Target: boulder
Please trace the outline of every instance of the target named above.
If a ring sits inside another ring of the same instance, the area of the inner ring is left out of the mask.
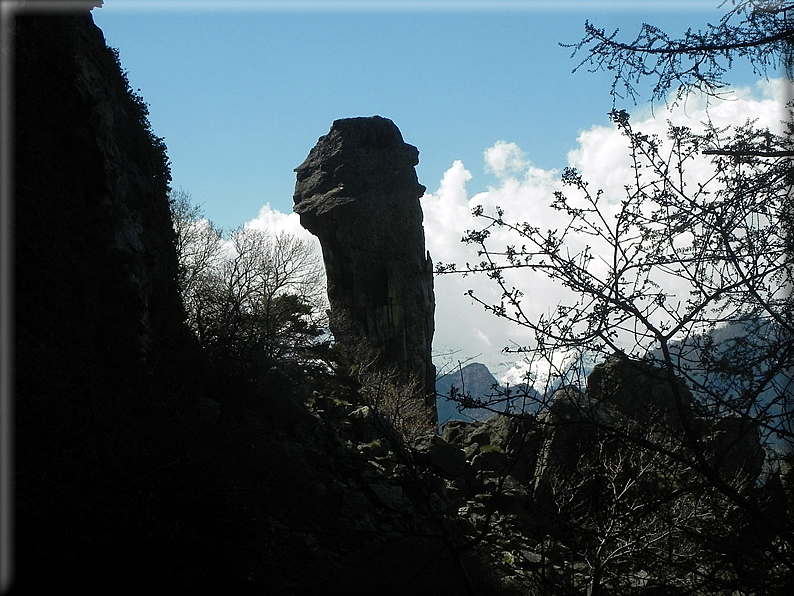
[[[451,420],[444,425],[442,436],[446,441],[458,447],[463,448],[476,444],[482,447],[488,445],[494,446],[504,451],[514,451],[523,447],[527,441],[529,435],[538,428],[534,418],[527,416],[509,416],[497,414],[484,421],[469,422],[458,420]]]
[[[451,420],[444,427],[441,438],[462,450],[475,468],[488,458],[505,457],[510,459],[511,473],[520,483],[528,484],[532,480],[542,439],[542,428],[532,416],[514,416],[496,415],[483,422],[477,421],[470,423],[458,420]],[[481,454],[486,455],[486,459],[476,460]],[[488,451],[499,455],[487,455]],[[475,460],[481,463],[475,464]]]
[[[426,188],[418,182],[414,166],[418,165],[418,149],[404,142],[398,127],[390,119],[374,116],[336,120],[327,135],[321,137],[304,162],[296,168],[297,180],[294,196],[294,211],[300,215],[301,224],[320,240],[326,272],[330,307],[329,325],[337,342],[353,351],[364,344],[385,363],[417,380],[428,405],[435,413],[435,369],[432,363],[431,350],[434,322],[433,266],[425,247],[422,212],[419,200]]]
[[[590,450],[598,436],[596,424],[601,416],[611,417],[611,411],[608,415],[605,408],[596,408],[597,404],[590,400],[587,395],[572,387],[557,390],[554,394],[548,411],[539,416],[538,420],[542,428],[543,438],[538,454],[534,479],[536,492],[548,481],[549,474],[555,470],[570,471],[579,464],[582,456]]]
[[[472,423],[461,420],[450,420],[443,426],[442,438],[447,442],[459,448],[464,448],[468,443],[467,439],[469,435],[469,430],[477,423]]]
[[[412,445],[413,451],[418,462],[434,468],[446,478],[455,478],[464,472],[466,464],[465,454],[459,449],[451,445],[436,435],[426,435],[414,441]]]
[[[534,417],[525,415],[510,416],[497,414],[482,423],[481,428],[488,438],[488,444],[510,453],[525,449],[533,441],[532,436],[538,427]]]
[[[472,460],[471,465],[473,471],[478,472],[484,471],[489,472],[500,472],[506,468],[508,464],[508,459],[504,452],[500,450],[493,449],[479,452]]]
[[[630,359],[623,355],[617,354],[606,359],[606,361],[594,367],[587,380],[587,395],[593,404],[607,404],[627,417],[640,422],[661,422],[675,428],[680,428],[682,416],[691,417],[692,394],[679,378],[670,376],[669,372],[663,368]]]

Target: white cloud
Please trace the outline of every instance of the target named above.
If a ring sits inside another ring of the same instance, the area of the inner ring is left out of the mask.
[[[437,191],[425,195],[422,200],[428,249],[435,260],[461,265],[480,261],[474,248],[458,241],[466,230],[476,228],[482,223],[469,215],[473,207],[482,204],[487,214],[496,206],[503,208],[509,221],[526,222],[544,229],[558,228],[563,222],[560,213],[549,208],[555,190],[561,188],[558,170],[543,170],[532,165],[531,159],[516,142],[501,140],[484,151],[484,171],[496,175],[498,184],[470,197],[467,188],[477,181],[462,162],[456,160],[444,176]],[[515,382],[527,370],[522,364],[506,371],[498,364],[508,358],[495,352],[503,346],[528,344],[532,339],[528,331],[489,314],[464,294],[470,288],[485,301],[498,302],[499,292],[495,283],[483,276],[466,277],[445,275],[436,277],[436,345],[459,349],[461,360],[472,356],[487,364],[497,374]],[[684,105],[671,111],[657,108],[655,115],[642,108],[631,119],[634,130],[666,139],[668,121],[697,130],[709,119],[718,127],[745,122],[749,118],[758,120],[756,125],[782,131],[784,80],[762,81],[752,88],[736,89],[730,100],[706,102],[694,96]],[[603,204],[616,210],[625,195],[624,185],[631,182],[633,175],[625,138],[614,125],[595,125],[581,132],[577,139],[577,148],[568,154],[568,165],[576,168],[588,182],[590,190],[604,189]],[[533,318],[550,310],[570,296],[565,289],[548,281],[540,273],[508,271],[507,281],[526,293],[524,304]],[[495,248],[518,242],[517,236],[494,231],[488,245]],[[691,179],[703,179],[710,166],[706,159],[688,169]]]
[[[268,202],[260,210],[256,218],[245,223],[244,228],[251,228],[265,230],[275,234],[282,232],[282,231],[293,235],[316,246],[318,251],[320,250],[317,238],[301,226],[299,215],[295,213],[284,213],[273,209]]]
[[[525,158],[525,153],[516,143],[512,142],[509,143],[501,140],[496,142],[493,146],[485,150],[484,154],[485,166],[485,171],[493,173],[499,178],[504,178],[510,174],[521,172],[530,164]]]
[[[467,195],[466,184],[472,177],[471,172],[466,169],[460,160],[456,160],[449,169],[445,172],[438,189],[435,193],[426,193],[422,199],[422,203],[427,247],[434,261],[450,261],[458,257],[461,238],[467,226],[471,227],[471,214]],[[436,234],[437,230],[448,230],[450,233]],[[434,231],[432,237],[427,234],[429,230]]]
[[[493,348],[493,345],[491,341],[486,334],[481,331],[480,329],[476,328],[475,327],[474,331],[478,339],[479,339],[486,344],[489,348]]]

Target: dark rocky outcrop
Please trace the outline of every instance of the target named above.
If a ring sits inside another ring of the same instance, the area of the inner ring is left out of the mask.
[[[426,435],[419,440],[414,442],[412,446],[416,453],[420,462],[436,469],[444,476],[450,478],[454,478],[460,475],[464,472],[466,460],[464,452],[456,448],[437,435]]]
[[[525,487],[530,484],[534,475],[542,435],[541,428],[531,415],[507,416],[497,414],[484,421],[467,422],[453,419],[444,426],[442,438],[451,445],[463,451],[469,464],[466,474],[480,493],[484,487],[483,482],[501,475],[509,475],[511,481]]]
[[[786,510],[785,490],[777,475],[763,485],[757,484],[765,461],[757,427],[741,416],[706,418],[693,412],[691,392],[676,378],[674,390],[664,369],[616,356],[595,367],[584,392],[572,386],[556,390],[541,415],[496,415],[488,420],[469,422],[453,420],[445,425],[442,438],[467,456],[464,472],[448,484],[444,493],[461,518],[477,530],[490,532],[490,540],[506,549],[501,561],[492,559],[491,573],[501,577],[502,586],[517,586],[530,577],[525,593],[565,593],[558,586],[575,586],[585,592],[584,583],[596,581],[592,568],[579,557],[592,544],[577,534],[581,524],[600,518],[615,529],[636,522],[623,520],[632,508],[622,508],[642,494],[648,503],[666,503],[666,494],[674,501],[685,486],[699,496],[710,494],[699,472],[681,464],[681,459],[695,459],[679,419],[681,409],[707,462],[731,486],[778,516]],[[765,531],[732,529],[732,522],[720,519],[733,507],[718,508],[714,531],[725,535],[718,544],[705,540],[707,546],[716,550],[734,548],[749,560],[748,543],[768,547]],[[624,568],[618,575],[632,593],[644,593],[642,587],[698,581],[699,574],[676,568],[649,572],[638,559],[636,582]],[[732,572],[740,576],[748,571],[741,566]],[[677,407],[675,393],[683,400],[684,408]],[[588,509],[594,506],[595,518],[588,518]],[[702,593],[717,593],[710,584]]]
[[[757,423],[743,416],[732,415],[719,418],[703,425],[702,440],[706,447],[706,455],[710,463],[726,481],[730,482],[738,480],[743,487],[751,487],[761,475],[765,459],[765,452],[761,445]]]
[[[163,445],[176,436],[164,431],[169,416],[174,417],[192,349],[176,281],[178,265],[167,195],[171,175],[165,147],[148,126],[146,103],[131,90],[114,54],[87,10],[36,15],[30,2],[26,12],[3,24],[12,25],[14,70],[14,309],[15,421],[17,576],[19,589],[47,590],[48,582],[90,586],[87,578],[100,583],[128,564],[134,566],[144,548],[135,538],[120,540],[119,504],[126,497],[118,491],[109,500],[105,489],[160,465],[169,452]]]
[[[15,272],[19,416],[27,416],[27,396],[52,395],[50,406],[35,416],[51,416],[62,425],[64,416],[81,426],[79,407],[54,397],[67,388],[91,382],[100,393],[106,384],[135,387],[135,380],[166,372],[173,341],[184,341],[187,331],[181,326],[182,308],[176,281],[178,267],[167,197],[170,173],[164,146],[148,127],[146,103],[131,91],[112,51],[106,47],[102,33],[87,15],[18,16],[14,22],[15,91]]]
[[[691,415],[692,395],[681,380],[676,378],[670,383],[670,373],[664,369],[629,359],[622,355],[613,355],[604,362],[594,367],[587,380],[588,396],[593,404],[606,404],[628,417],[643,422],[655,421],[675,424],[682,414],[687,417]]]
[[[418,149],[404,142],[399,129],[388,118],[374,117],[335,120],[328,134],[320,138],[303,163],[296,168],[297,180],[294,197],[294,209],[300,216],[301,224],[320,239],[325,264],[330,306],[330,327],[337,341],[351,348],[364,342],[385,361],[418,380],[429,405],[434,409],[434,390],[435,370],[430,356],[434,326],[434,304],[432,263],[425,247],[420,198],[426,188],[418,183],[414,167],[418,162]]]
[[[662,368],[616,355],[595,366],[587,380],[587,389],[583,392],[571,387],[560,389],[553,394],[550,406],[538,419],[543,429],[544,438],[538,454],[538,464],[534,477],[536,492],[545,484],[548,470],[566,470],[570,472],[597,457],[593,446],[605,436],[603,429],[617,428],[630,435],[639,431],[640,440],[650,436],[676,450],[687,443],[684,427],[689,427],[710,463],[725,480],[746,488],[751,486],[760,476],[765,458],[757,427],[745,418],[736,415],[706,420],[693,412],[691,393],[679,377],[670,382],[669,372]]]

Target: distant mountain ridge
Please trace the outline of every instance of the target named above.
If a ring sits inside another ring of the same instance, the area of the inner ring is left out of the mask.
[[[461,367],[457,370],[443,375],[436,380],[437,406],[439,423],[443,424],[450,420],[461,420],[468,421],[489,419],[494,413],[486,409],[474,408],[467,408],[459,409],[459,403],[448,399],[453,386],[458,394],[469,396],[476,400],[486,401],[491,397],[498,396],[500,392],[506,391],[506,387],[501,385],[485,364],[474,362]],[[498,406],[499,411],[504,411],[508,404],[504,402]],[[511,389],[521,392],[523,385]],[[531,393],[536,394],[534,390],[530,389]]]
[[[782,332],[775,324],[749,318],[742,320],[736,320],[702,335],[694,335],[685,346],[676,341],[670,343],[671,355],[675,364],[686,370],[688,375],[687,383],[697,396],[699,389],[695,385],[705,383],[714,394],[724,393],[726,401],[738,399],[741,387],[736,385],[738,377],[732,381],[729,353],[731,349],[739,349],[731,355],[739,369],[746,368],[757,356],[753,349],[753,338]],[[485,364],[474,362],[441,376],[436,381],[438,420],[441,425],[450,420],[485,420],[493,416],[493,411],[477,408],[459,409],[459,403],[447,399],[453,386],[459,395],[466,395],[476,400],[487,401],[506,389],[494,376]],[[769,407],[770,403],[778,401],[769,411],[776,415],[783,415],[782,406],[790,402],[780,399],[780,395],[794,387],[789,371],[782,371],[766,382],[768,387],[758,396],[758,407]],[[714,369],[709,376],[696,365],[698,349],[709,343],[714,343],[713,358],[727,360],[722,364],[726,367],[719,376]],[[527,393],[532,398],[539,397],[542,393],[523,384],[510,385],[513,395]],[[661,363],[665,360],[660,349],[650,350],[646,356],[649,362]],[[582,365],[581,378],[587,378],[599,360],[589,360]],[[556,379],[546,390],[549,395],[561,386],[562,381]],[[511,400],[512,411],[519,411],[523,408],[518,397]],[[500,404],[498,410],[504,410],[505,404]],[[531,411],[536,411],[537,407],[530,404]],[[744,359],[743,365],[737,359]],[[770,366],[768,361],[763,366]],[[542,381],[537,385],[543,387]]]

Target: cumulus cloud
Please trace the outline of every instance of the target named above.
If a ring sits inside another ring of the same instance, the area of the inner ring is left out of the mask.
[[[499,178],[503,178],[510,174],[521,173],[529,164],[524,151],[514,142],[507,142],[500,140],[484,151],[485,171],[495,174]]]
[[[245,223],[244,228],[250,228],[268,231],[275,234],[285,232],[293,235],[311,244],[316,246],[319,252],[319,242],[316,237],[303,228],[300,223],[299,215],[295,213],[284,213],[274,209],[267,203],[260,210],[256,218]]]
[[[427,193],[422,199],[428,248],[435,260],[460,265],[479,262],[475,249],[459,241],[467,229],[477,228],[479,223],[471,215],[471,209],[480,204],[490,213],[497,205],[505,210],[510,221],[527,222],[542,229],[557,229],[564,223],[563,215],[549,207],[555,190],[560,189],[560,170],[545,170],[532,165],[532,158],[515,141],[501,140],[484,151],[482,169],[497,176],[498,184],[478,193],[471,193],[469,187],[477,183],[476,178],[461,161],[455,161],[443,177],[436,191]],[[443,275],[436,278],[436,343],[442,353],[456,347],[462,360],[471,357],[485,363],[506,380],[515,382],[527,372],[527,365],[520,363],[511,366],[506,356],[496,353],[503,346],[527,345],[533,340],[527,331],[487,313],[465,293],[471,289],[486,302],[498,302],[498,287],[484,276]],[[709,120],[717,127],[742,124],[749,118],[756,120],[756,126],[782,131],[784,79],[760,82],[752,88],[737,89],[729,99],[709,102],[693,96],[683,105],[672,110],[657,108],[653,115],[649,109],[639,109],[631,118],[633,130],[666,138],[668,121],[698,130]],[[633,173],[625,139],[614,125],[593,125],[579,134],[576,148],[568,153],[566,165],[575,167],[589,183],[591,190],[604,189],[603,204],[607,210],[617,210],[625,194],[624,186],[632,181]],[[509,273],[507,281],[526,292],[525,306],[533,317],[548,313],[570,296],[565,289],[548,281],[542,274],[523,271]],[[707,159],[689,167],[689,175],[693,180],[706,178],[710,167]],[[497,247],[517,242],[517,237],[495,231],[489,245]]]
[[[468,204],[466,184],[472,177],[471,172],[465,168],[460,160],[455,160],[452,165],[444,174],[438,189],[435,193],[426,193],[422,199],[424,226],[426,233],[426,242],[434,260],[447,262],[457,258],[460,254],[460,240],[467,226],[471,227],[471,212]],[[448,230],[448,233],[438,234],[438,230]],[[428,231],[433,231],[432,238],[428,237]]]

